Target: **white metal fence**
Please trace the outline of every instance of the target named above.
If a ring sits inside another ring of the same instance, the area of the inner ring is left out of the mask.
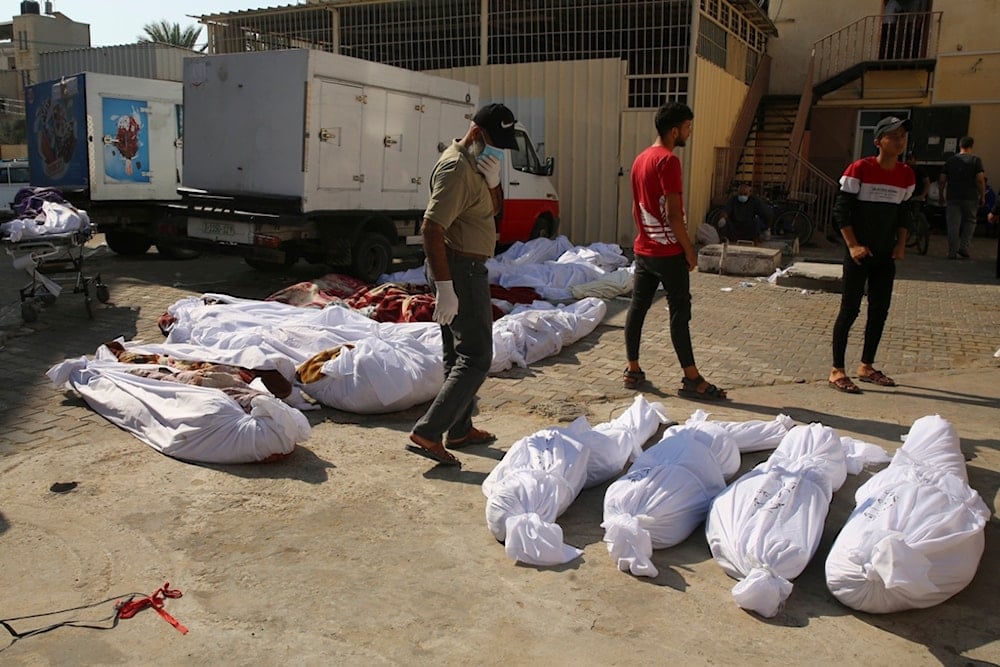
[[[387,0],[359,3],[348,0],[334,0],[330,2],[203,16],[200,21],[209,27],[209,51],[219,53],[303,47],[331,51],[419,71],[486,65],[613,58],[627,61],[627,107],[632,108],[655,108],[667,101],[687,101],[693,0],[486,0]]]

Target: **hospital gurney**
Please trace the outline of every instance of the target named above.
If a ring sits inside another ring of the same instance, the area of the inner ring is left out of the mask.
[[[19,289],[22,319],[29,324],[38,319],[38,304],[52,305],[65,288],[72,288],[72,293],[83,293],[88,317],[93,318],[93,295],[102,303],[106,303],[110,297],[108,287],[102,283],[100,274],[91,277],[84,274],[84,245],[93,235],[93,228],[88,225],[84,228],[60,233],[49,233],[13,241],[10,237],[0,237],[7,253],[12,258],[14,269],[24,269],[32,280]]]

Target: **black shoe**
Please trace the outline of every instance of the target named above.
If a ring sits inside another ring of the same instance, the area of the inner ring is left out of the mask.
[[[966,251],[962,250],[958,250],[958,254],[961,258],[966,259],[970,258],[970,254]]]

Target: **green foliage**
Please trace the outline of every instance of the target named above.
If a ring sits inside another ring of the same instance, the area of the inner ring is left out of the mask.
[[[194,50],[201,33],[201,27],[189,26],[182,29],[179,23],[173,23],[166,20],[161,20],[154,23],[146,24],[143,28],[145,34],[138,37],[138,42],[152,42],[163,43]],[[205,44],[196,50],[205,50]]]

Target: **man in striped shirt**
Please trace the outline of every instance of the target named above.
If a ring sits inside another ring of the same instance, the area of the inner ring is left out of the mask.
[[[646,380],[639,364],[639,351],[642,327],[658,286],[662,283],[669,307],[671,340],[683,373],[679,394],[686,397],[710,400],[726,399],[726,392],[705,380],[696,368],[689,328],[691,315],[690,272],[697,267],[697,257],[687,231],[682,194],[682,178],[680,162],[673,149],[684,146],[692,131],[693,113],[685,104],[669,103],[659,109],[654,120],[658,136],[654,144],[639,154],[633,164],[631,178],[633,197],[633,213],[637,228],[637,235],[633,247],[635,255],[635,274],[633,294],[625,325],[627,364],[623,377],[623,386],[628,389],[638,388]]]
[[[883,386],[896,386],[895,382],[873,366],[890,305],[895,273],[895,260],[903,260],[908,228],[911,222],[912,208],[902,203],[912,196],[915,186],[915,175],[911,168],[899,159],[906,149],[910,121],[891,116],[878,121],[874,134],[878,155],[861,159],[848,166],[840,180],[841,188],[834,204],[833,219],[846,243],[843,267],[843,291],[840,309],[833,330],[833,366],[829,376],[829,386],[842,392],[857,393],[861,391],[845,373],[845,358],[849,331],[860,312],[860,306],[867,285],[868,305],[861,360],[857,373],[858,380]]]

